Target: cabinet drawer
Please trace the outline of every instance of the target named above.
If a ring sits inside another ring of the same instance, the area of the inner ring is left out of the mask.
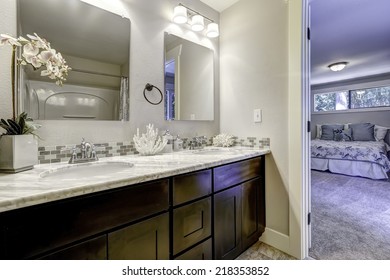
[[[216,192],[235,185],[258,176],[261,176],[263,165],[261,157],[243,161],[230,164],[215,168],[214,171],[214,191]]]
[[[175,258],[177,260],[211,260],[212,258],[212,240],[210,237],[209,239],[189,250],[183,254]]]
[[[211,197],[174,209],[173,214],[173,254],[175,255],[211,235]]]
[[[69,247],[53,253],[41,258],[41,259],[46,260],[103,260],[107,259],[106,235],[98,237]]]
[[[169,259],[169,221],[168,214],[163,214],[161,215],[116,231],[112,233],[108,234],[108,259],[113,260],[165,260]]]
[[[166,179],[145,184],[126,187],[85,196],[13,211],[0,215],[0,224],[6,225],[5,236],[6,244],[4,250],[1,254],[1,258],[12,259],[21,259],[30,258],[45,252],[108,230],[168,209],[169,205],[169,187],[168,180]]]
[[[205,170],[197,172],[173,177],[173,206],[189,201],[211,194],[212,188],[212,177],[211,170]]]

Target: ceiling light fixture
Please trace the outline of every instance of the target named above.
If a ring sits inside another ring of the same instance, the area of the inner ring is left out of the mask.
[[[218,24],[211,19],[192,9],[186,6],[181,3],[179,3],[174,9],[173,22],[180,24],[187,23],[191,24],[191,29],[198,32],[203,31],[205,27],[204,21],[208,19],[209,23],[207,26],[206,36],[210,38],[214,38],[219,36],[219,28]],[[191,18],[191,21],[188,21],[188,18]]]
[[[328,68],[330,68],[330,70],[335,71],[335,72],[340,71],[344,69],[348,63],[349,62],[339,62],[335,63],[328,65]]]

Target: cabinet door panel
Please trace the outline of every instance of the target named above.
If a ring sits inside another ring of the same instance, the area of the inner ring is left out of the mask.
[[[242,227],[242,232],[243,250],[247,249],[250,246],[255,243],[264,231],[265,223],[265,203],[264,190],[263,179],[258,178],[242,184]]]
[[[182,207],[177,208],[173,210],[173,254],[175,255],[189,247],[206,238],[211,235],[211,198],[209,197]]]
[[[107,191],[70,199],[21,209],[0,214],[0,224],[6,225],[5,236],[6,240],[5,251],[3,258],[12,259],[19,259],[32,258],[45,252],[88,237],[111,229],[168,209],[169,205],[169,188],[168,179]]]
[[[81,243],[59,251],[53,253],[43,257],[40,259],[47,260],[102,260],[107,259],[106,235],[99,237]]]
[[[177,260],[211,260],[212,258],[212,242],[211,238],[210,238],[181,255],[175,258]]]
[[[214,210],[215,254],[215,259],[235,259],[241,252],[241,214],[242,210],[241,201],[241,186],[236,186],[236,187],[220,192],[214,196]]]
[[[108,259],[115,260],[158,260],[169,259],[169,221],[168,214],[165,214],[158,216],[127,227],[108,234]]]
[[[173,177],[173,206],[205,196],[211,194],[212,188],[212,179],[211,170],[205,170],[197,172],[188,174],[186,174]]]
[[[262,171],[262,157],[256,158],[239,162],[234,163],[225,165],[214,169],[214,191],[219,191],[234,185],[239,184],[244,181],[254,178],[261,175]]]

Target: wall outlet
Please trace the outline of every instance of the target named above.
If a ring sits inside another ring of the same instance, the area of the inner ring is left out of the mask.
[[[262,110],[260,109],[254,109],[253,114],[253,119],[255,123],[261,123],[262,121]]]

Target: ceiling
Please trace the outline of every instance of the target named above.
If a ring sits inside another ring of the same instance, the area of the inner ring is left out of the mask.
[[[363,77],[390,73],[390,0],[310,0],[311,14],[311,83],[315,85]],[[219,12],[224,10],[240,0],[200,0]],[[338,61],[346,61],[349,63],[343,71],[339,72],[331,72],[327,66]]]
[[[390,0],[311,0],[311,80],[312,84],[320,84],[349,79],[386,73],[390,73]],[[326,67],[330,64],[339,61],[345,61],[350,62],[343,71],[337,72],[332,72]]]
[[[206,4],[215,10],[219,12],[221,12],[234,4],[240,0],[199,0],[202,2]]]

